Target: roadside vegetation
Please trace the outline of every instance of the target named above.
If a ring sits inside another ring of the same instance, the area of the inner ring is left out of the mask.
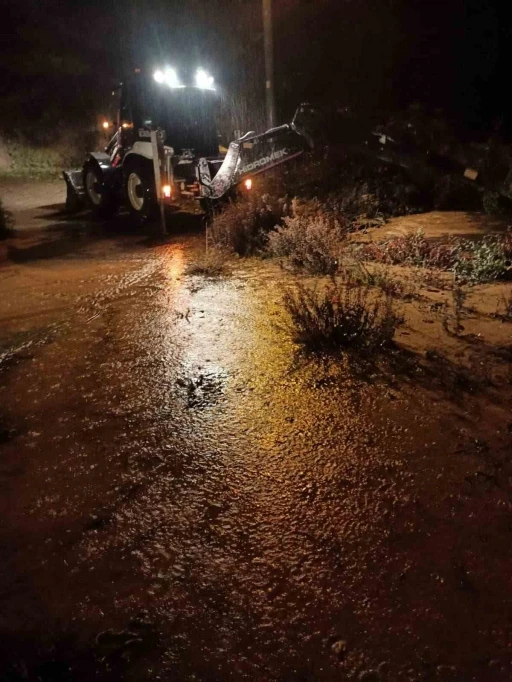
[[[84,134],[84,130],[77,128],[63,128],[56,131],[52,129],[51,134],[40,134],[31,138],[14,129],[0,139],[2,154],[2,162],[0,166],[0,177],[11,178],[43,179],[59,177],[63,169],[81,165],[83,161],[86,151],[102,146],[99,140],[99,134],[92,130]]]
[[[266,249],[269,233],[277,226],[283,223],[283,219],[289,214],[289,203],[285,197],[275,197],[267,193],[255,193],[229,203],[214,219],[209,231],[212,243],[219,248],[229,250],[241,256],[264,255]]]
[[[421,230],[403,236],[379,237],[379,230],[390,218],[440,208],[483,208],[481,197],[460,182],[446,179],[420,190],[398,172],[372,165],[360,158],[323,159],[281,169],[273,175],[255,180],[253,193],[240,195],[214,217],[210,230],[212,244],[243,257],[254,256],[271,259],[298,279],[283,292],[283,303],[290,335],[304,349],[313,353],[363,355],[368,358],[392,348],[397,331],[403,340],[412,333],[401,329],[405,322],[432,325],[453,342],[475,343],[481,334],[471,334],[483,318],[507,323],[512,320],[511,294],[499,294],[512,274],[512,231],[475,237],[428,238]],[[472,293],[478,286],[498,286],[493,296],[500,296],[499,305],[486,303],[485,295]],[[439,353],[426,349],[424,358],[427,363]],[[492,212],[488,194],[486,210]],[[473,306],[475,299],[481,312]]]
[[[215,218],[211,230],[212,242],[220,247],[231,250],[241,256],[257,255],[278,258],[284,265],[316,275],[334,275],[342,268],[348,257],[360,263],[371,262],[385,266],[403,265],[452,273],[458,282],[476,284],[505,279],[512,268],[512,231],[498,236],[492,235],[477,239],[454,238],[444,241],[427,239],[421,230],[408,235],[356,244],[348,241],[347,236],[361,229],[331,203],[322,204],[318,199],[276,198],[265,194],[242,199],[232,203]]]
[[[5,239],[11,235],[14,224],[14,221],[11,213],[4,207],[1,198],[0,201],[0,239]]]
[[[227,274],[228,270],[227,262],[229,255],[226,251],[213,247],[207,250],[195,260],[188,265],[186,269],[186,274],[194,276],[217,277]]]
[[[266,246],[267,252],[271,256],[287,259],[292,266],[299,269],[303,269],[312,274],[332,275],[337,272],[340,260],[340,248],[345,238],[348,225],[346,220],[342,223],[339,217],[331,210],[325,210],[317,200],[301,203],[295,199],[291,205],[290,215],[283,217],[282,223],[269,233]]]
[[[284,306],[290,317],[290,330],[294,340],[310,351],[322,353],[339,353],[345,351],[380,351],[391,346],[396,329],[403,323],[403,318],[396,312],[392,298],[381,294],[376,296],[370,286],[361,286],[349,279],[334,280],[324,289],[310,288],[301,284],[294,290],[286,292],[284,296]]]
[[[490,236],[475,240],[463,239],[452,239],[446,242],[435,241],[426,239],[422,231],[412,234],[357,246],[357,255],[363,260],[394,265],[409,265],[424,268],[433,268],[453,272],[457,280],[472,284],[476,284],[501,279],[506,276],[512,264],[512,232],[499,236]]]

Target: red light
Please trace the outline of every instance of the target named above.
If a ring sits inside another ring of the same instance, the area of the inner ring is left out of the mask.
[[[252,179],[246,179],[244,183],[246,189],[249,191],[252,189]]]
[[[163,196],[166,198],[171,198],[171,187],[170,185],[166,185],[162,187]]]

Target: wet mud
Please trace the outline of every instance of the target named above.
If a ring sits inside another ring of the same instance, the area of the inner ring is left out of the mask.
[[[102,236],[85,226],[70,236],[54,230],[58,244],[33,242],[31,253],[9,259],[0,269],[0,674],[1,680],[261,680],[506,681],[512,677],[511,446],[510,385],[449,384],[438,379],[451,368],[409,358],[402,373],[377,363],[358,369],[345,360],[314,360],[299,354],[286,329],[280,297],[291,278],[270,262],[237,262],[227,278],[187,276],[185,268],[203,246],[199,231],[169,237],[166,243],[116,228]],[[61,244],[71,237],[76,245],[67,252]]]

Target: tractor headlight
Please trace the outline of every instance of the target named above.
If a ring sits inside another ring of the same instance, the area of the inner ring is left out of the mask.
[[[214,83],[214,78],[208,74],[204,69],[198,69],[195,76],[195,82],[197,88],[203,89],[215,90]]]
[[[170,68],[166,68],[164,71],[160,70],[155,71],[154,76],[154,80],[158,83],[167,85],[172,88],[180,88],[184,87],[179,78],[177,73],[174,69]]]

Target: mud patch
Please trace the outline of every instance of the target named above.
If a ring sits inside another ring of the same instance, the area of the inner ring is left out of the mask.
[[[18,638],[14,633],[2,632],[3,651],[0,657],[0,677],[5,682],[20,682],[24,680],[37,680],[41,682],[84,682],[92,679],[99,680],[127,679],[133,669],[141,670],[141,661],[158,648],[158,636],[153,625],[147,621],[144,614],[131,620],[127,627],[119,630],[109,629],[89,638],[85,641],[71,632],[67,632],[57,626],[54,631],[44,635]]]
[[[220,372],[202,372],[194,376],[181,376],[176,380],[176,384],[180,390],[181,394],[185,396],[187,407],[197,409],[205,409],[216,405],[222,399],[227,379],[227,374]]]
[[[0,371],[4,370],[9,367],[23,360],[28,360],[34,358],[34,353],[37,347],[50,343],[54,340],[56,333],[62,330],[63,325],[57,323],[26,332],[20,332],[3,341],[0,340]]]

